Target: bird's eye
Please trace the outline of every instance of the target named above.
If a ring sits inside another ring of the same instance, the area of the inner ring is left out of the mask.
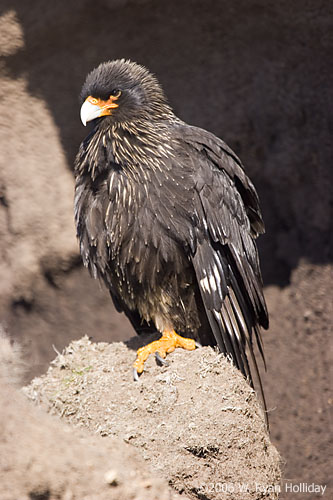
[[[90,98],[90,100],[91,104],[95,104],[94,105],[98,103],[98,100],[95,98]]]
[[[118,98],[121,95],[121,91],[118,89],[114,89],[113,91],[112,89],[110,96]]]

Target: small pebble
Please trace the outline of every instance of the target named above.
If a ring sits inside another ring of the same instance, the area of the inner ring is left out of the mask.
[[[106,472],[104,476],[105,482],[111,486],[117,486],[119,483],[117,471],[116,471],[112,469],[107,472]]]

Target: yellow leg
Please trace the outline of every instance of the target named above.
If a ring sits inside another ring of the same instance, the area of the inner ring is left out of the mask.
[[[173,330],[166,330],[162,332],[162,337],[158,340],[152,342],[145,346],[144,346],[137,350],[137,357],[135,362],[133,366],[135,371],[139,374],[143,371],[145,362],[151,353],[159,353],[162,358],[165,358],[167,353],[174,352],[175,348],[180,347],[187,350],[194,350],[196,346],[195,345],[195,340],[188,338],[184,338],[180,336]]]

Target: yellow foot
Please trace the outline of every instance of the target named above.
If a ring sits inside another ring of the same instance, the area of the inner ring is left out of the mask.
[[[162,337],[158,340],[152,342],[145,346],[144,346],[137,350],[137,357],[135,362],[133,366],[134,372],[134,377],[137,381],[138,377],[138,374],[141,374],[144,368],[144,364],[150,354],[155,353],[164,359],[167,353],[174,352],[175,348],[180,347],[187,350],[194,350],[196,346],[194,339],[186,338],[180,336],[173,330],[166,330],[162,333]]]

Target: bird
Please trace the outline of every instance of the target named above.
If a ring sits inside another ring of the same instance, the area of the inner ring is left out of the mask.
[[[157,78],[143,66],[129,60],[118,59],[102,63],[87,75],[80,94],[80,114],[83,125],[89,123],[90,131],[81,144],[75,160],[75,191],[74,206],[76,229],[82,258],[92,277],[101,280],[108,290],[117,310],[125,313],[138,334],[160,332],[161,338],[139,348],[133,367],[134,379],[138,379],[150,354],[155,354],[158,360],[165,362],[166,355],[179,347],[191,351],[198,345],[216,346],[242,373],[254,388],[254,372],[266,410],[266,404],[254,347],[256,343],[266,369],[261,330],[269,326],[256,240],[265,230],[258,195],[239,158],[225,142],[209,131],[187,124],[175,115]]]

